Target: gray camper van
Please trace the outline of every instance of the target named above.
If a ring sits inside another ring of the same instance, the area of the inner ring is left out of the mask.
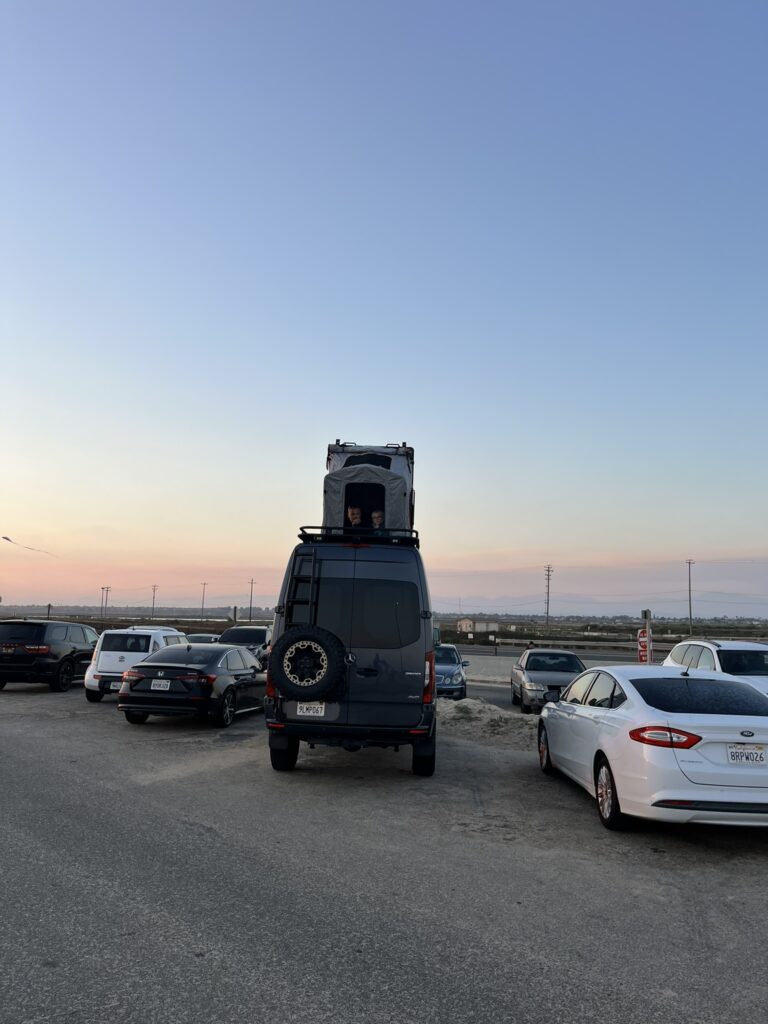
[[[337,527],[303,528],[288,564],[277,607],[267,679],[265,710],[272,767],[280,772],[294,769],[301,741],[356,750],[363,746],[394,747],[412,745],[414,774],[431,777],[435,767],[435,681],[433,635],[428,587],[414,529],[394,529],[342,538]]]

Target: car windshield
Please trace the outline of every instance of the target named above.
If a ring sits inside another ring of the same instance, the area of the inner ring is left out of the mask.
[[[436,665],[458,665],[460,661],[457,651],[442,646],[435,649],[435,661]]]
[[[733,675],[768,675],[768,649],[764,652],[759,650],[724,650],[720,649],[719,656],[722,670]]]
[[[708,678],[656,677],[630,680],[643,700],[651,707],[663,712],[705,715],[723,715],[768,717],[768,698],[749,684]]]
[[[267,631],[265,627],[234,627],[224,631],[220,637],[220,642],[242,644],[264,644],[266,640]]]
[[[563,654],[556,654],[540,654],[529,656],[526,665],[527,671],[560,672],[578,673],[584,670],[584,665],[575,655],[567,653]]]
[[[177,665],[185,665],[196,666],[205,665],[218,660],[222,653],[220,649],[212,650],[210,646],[202,647],[179,644],[159,650],[143,660],[143,664],[156,663]]]
[[[37,623],[13,622],[15,623],[0,623],[0,643],[7,643],[13,641],[25,643],[39,639],[42,635],[44,628],[41,624]]]
[[[107,633],[102,634],[101,649],[102,652],[125,652],[146,653],[150,648],[150,636],[146,634]]]

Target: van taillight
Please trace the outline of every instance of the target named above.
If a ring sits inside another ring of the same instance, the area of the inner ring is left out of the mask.
[[[265,696],[274,699],[277,697],[277,690],[272,679],[270,668],[268,664],[266,676]]]
[[[435,660],[434,651],[430,651],[426,656],[425,665],[424,687],[422,701],[423,704],[430,704],[434,702],[435,686]]]

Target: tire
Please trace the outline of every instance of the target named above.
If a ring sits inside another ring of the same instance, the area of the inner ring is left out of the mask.
[[[6,685],[7,680],[0,680],[0,690],[4,689],[4,688]]]
[[[434,774],[436,762],[436,751],[435,747],[430,754],[418,754],[414,746],[412,761],[412,771],[414,775],[422,777],[430,777]]]
[[[609,830],[621,830],[627,826],[626,816],[622,814],[613,776],[609,763],[605,757],[601,756],[598,760],[595,769],[596,806],[601,823]]]
[[[69,690],[74,679],[74,664],[70,661],[63,661],[58,668],[55,678],[50,681],[49,686],[52,691],[57,692],[65,692]]]
[[[219,707],[214,713],[212,717],[213,724],[220,728],[227,728],[232,725],[236,714],[237,706],[237,697],[234,689],[231,687],[225,691],[220,700]]]
[[[134,725],[145,724],[149,716],[148,712],[133,710],[126,710],[124,714],[127,722]]]
[[[93,703],[97,703],[102,700],[104,695],[102,691],[97,691],[85,688],[85,696],[87,701]]]
[[[467,695],[466,688],[463,688],[459,695],[454,699],[458,701],[466,699]]]
[[[555,770],[550,754],[546,726],[540,722],[538,733],[538,744],[539,762],[541,770],[546,774],[554,774]]]
[[[516,696],[514,686],[515,685],[511,684],[511,702],[513,706],[519,705],[521,702],[519,696]]]
[[[281,636],[273,646],[269,661],[270,672],[274,685],[286,696],[301,700],[318,698],[329,693],[342,682],[345,674],[345,648],[337,636],[317,626],[308,625],[290,629]]]
[[[532,710],[530,705],[525,704],[523,696],[523,691],[521,687],[520,696],[520,708],[522,714],[531,714]]]
[[[276,771],[290,771],[294,770],[296,764],[299,751],[299,739],[290,737],[288,749],[275,749],[270,746],[270,758],[272,768]]]

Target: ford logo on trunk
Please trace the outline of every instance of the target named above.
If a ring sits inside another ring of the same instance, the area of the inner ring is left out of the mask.
[[[754,736],[754,732],[749,730],[743,730],[739,733],[744,737],[752,737]]]

